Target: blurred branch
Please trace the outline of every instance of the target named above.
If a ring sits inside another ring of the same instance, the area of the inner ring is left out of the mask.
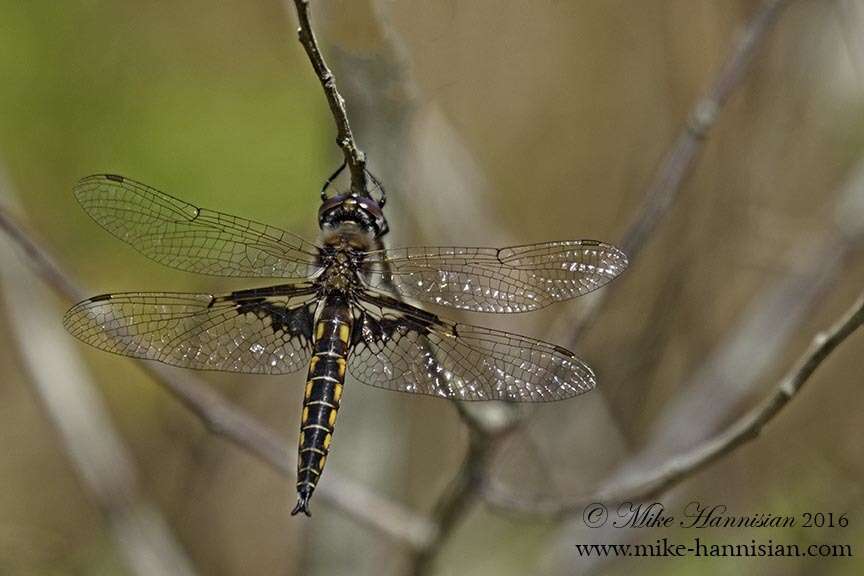
[[[744,444],[755,439],[763,430],[801,390],[806,382],[834,350],[864,323],[864,293],[828,330],[816,334],[808,349],[777,384],[771,394],[762,402],[747,413],[725,431],[710,439],[686,453],[670,458],[663,464],[629,480],[626,484],[612,484],[564,504],[557,502],[531,502],[514,498],[494,490],[490,490],[485,494],[489,503],[509,510],[529,513],[561,516],[577,512],[592,502],[615,503],[628,501],[635,502],[659,496],[682,481],[698,472]]]
[[[478,429],[471,427],[469,431],[469,448],[459,469],[446,493],[439,498],[432,512],[432,518],[439,528],[435,538],[431,540],[425,547],[417,550],[411,559],[409,573],[418,576],[429,573],[432,567],[432,563],[452,530],[473,507],[476,502],[474,495],[478,490],[486,469],[489,454],[492,444],[485,434],[478,433]]]
[[[463,403],[453,402],[469,430],[469,448],[460,467],[449,488],[437,501],[432,513],[432,521],[437,525],[438,529],[434,537],[422,548],[417,549],[411,559],[409,572],[415,576],[423,575],[430,572],[435,558],[454,529],[478,502],[476,496],[484,491],[484,483],[488,473],[488,464],[500,441],[516,428],[518,421],[510,410],[502,411],[503,420],[495,422],[490,418],[481,416],[468,411]]]
[[[636,219],[623,238],[621,248],[633,259],[646,244],[651,234],[673,204],[686,178],[692,171],[696,160],[717,120],[719,114],[735,89],[739,87],[752,66],[755,56],[783,8],[787,7],[793,0],[767,0],[761,5],[739,33],[726,60],[707,93],[695,103],[690,112],[686,124],[677,137],[646,192],[646,199]]]
[[[638,486],[640,479],[650,480],[679,454],[687,454],[729,429],[725,422],[737,421],[740,407],[753,393],[762,376],[780,357],[789,341],[797,336],[814,307],[822,303],[828,289],[836,285],[845,270],[844,261],[864,243],[864,160],[835,196],[833,206],[836,228],[828,230],[822,241],[810,238],[791,249],[790,265],[783,276],[764,288],[739,315],[739,320],[699,368],[678,389],[682,391],[666,404],[660,418],[656,420],[640,452],[627,458],[602,484],[608,487]],[[568,574],[577,566],[584,573],[589,565],[598,570],[607,560],[599,558],[578,558],[572,548],[572,541],[564,533],[581,525],[575,515],[562,526],[562,538],[555,544],[560,553],[557,573]],[[594,535],[610,543],[626,537],[626,532],[601,527]]]
[[[72,348],[70,340],[51,328],[59,323],[51,317],[48,292],[39,285],[33,286],[32,272],[27,270],[11,245],[0,245],[0,300],[4,300],[14,349],[21,360],[22,372],[34,389],[46,416],[58,435],[63,449],[85,491],[101,512],[107,523],[107,528],[130,572],[139,576],[193,576],[196,571],[159,509],[141,493],[133,458],[114,427],[89,375]],[[21,238],[21,232],[0,210],[0,228]],[[55,282],[64,283],[64,278],[53,276]],[[32,246],[28,246],[26,255],[32,257]]]
[[[286,448],[286,442],[251,416],[227,401],[200,379],[160,364],[138,361],[140,366],[203,422],[207,429],[257,457],[282,475],[291,476],[296,472],[296,462]],[[327,482],[318,487],[318,497],[332,505],[360,523],[376,530],[391,538],[417,548],[422,547],[435,536],[435,528],[431,523],[407,509],[332,472]],[[17,246],[24,250],[28,262],[45,282],[61,296],[72,302],[83,299],[83,293],[47,252],[0,206],[0,227]]]
[[[657,496],[754,437],[794,395],[785,398],[784,382],[795,382],[795,394],[818,365],[862,320],[851,311],[825,333],[829,337],[824,343],[819,335],[811,348],[780,383],[773,395],[723,431],[713,430],[728,419],[762,374],[782,351],[785,343],[793,336],[812,308],[843,271],[842,261],[864,243],[864,163],[863,159],[835,196],[834,213],[837,234],[830,235],[821,242],[809,241],[806,248],[794,247],[796,267],[761,292],[741,315],[740,324],[679,389],[687,392],[668,406],[641,453],[630,458],[597,489],[567,502],[539,502],[506,495],[499,488],[486,493],[490,503],[501,508],[528,513],[563,515],[593,501],[635,500]],[[811,357],[819,360],[814,365],[806,361]],[[663,457],[669,450],[674,454]]]
[[[293,0],[299,22],[298,37],[322,86],[337,127],[337,144],[342,149],[351,177],[351,189],[359,194],[368,195],[365,154],[357,146],[348,118],[344,99],[336,87],[335,77],[327,65],[321,53],[314,33],[311,26],[309,6],[310,0]]]
[[[691,174],[713,128],[721,112],[735,89],[739,87],[752,67],[755,56],[783,9],[791,4],[793,0],[766,0],[755,12],[739,33],[724,64],[713,81],[707,93],[696,101],[688,115],[688,119],[665,156],[646,190],[643,204],[622,238],[620,246],[632,263],[647,244],[652,234],[673,206],[687,177]],[[606,288],[588,299],[580,310],[572,338],[574,342],[592,325],[604,304],[610,288]]]

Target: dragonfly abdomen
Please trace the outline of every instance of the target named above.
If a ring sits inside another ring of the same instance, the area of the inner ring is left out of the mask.
[[[352,322],[349,308],[344,302],[333,302],[328,299],[314,328],[313,339],[313,355],[310,361],[304,398],[299,444],[297,485],[298,501],[291,515],[302,512],[309,516],[309,502],[325,465],[331,442],[344,384]]]

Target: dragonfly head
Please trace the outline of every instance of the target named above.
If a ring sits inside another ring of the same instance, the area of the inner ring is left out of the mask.
[[[319,210],[319,225],[323,231],[338,228],[342,223],[352,222],[371,234],[376,238],[383,236],[389,229],[387,222],[380,204],[370,196],[365,196],[354,193],[347,193],[328,198],[324,200]]]

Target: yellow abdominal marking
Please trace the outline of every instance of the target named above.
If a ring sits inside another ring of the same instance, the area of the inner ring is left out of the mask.
[[[301,448],[304,445],[305,441],[305,431],[301,431],[299,438],[299,444]]]
[[[302,422],[304,425],[307,421],[309,416],[309,411],[308,407],[304,407],[303,409],[302,416]]]
[[[313,385],[313,381],[311,380],[307,382],[304,395],[306,399],[310,398]]]
[[[325,328],[325,323],[323,322],[319,322],[316,327],[316,331],[315,338],[316,341],[321,339],[323,335]]]
[[[319,360],[319,356],[313,356],[310,361],[309,371],[311,374],[314,370]]]
[[[327,433],[324,439],[323,445],[325,450],[329,449],[332,439],[332,435],[329,433]]]
[[[343,343],[348,344],[349,340],[349,332],[350,332],[348,324],[339,324],[339,338]]]
[[[337,410],[334,409],[330,411],[330,412],[328,420],[329,427],[333,427],[335,423],[337,414]]]
[[[345,376],[344,375],[346,370],[346,360],[343,358],[337,358],[336,360],[338,367],[338,373],[340,378]]]
[[[326,456],[322,456],[319,461],[318,465],[319,469],[323,469],[325,465],[326,461]]]
[[[342,384],[337,383],[334,388],[334,399],[337,403],[341,400],[343,388]]]

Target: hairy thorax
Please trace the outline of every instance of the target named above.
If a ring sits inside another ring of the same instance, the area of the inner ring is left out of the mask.
[[[321,261],[324,266],[324,270],[319,278],[319,283],[325,293],[334,292],[348,293],[353,286],[363,285],[358,280],[361,273],[365,252],[375,248],[379,242],[375,240],[374,236],[352,222],[343,222],[338,228],[325,230],[322,237],[323,248],[321,252]]]

